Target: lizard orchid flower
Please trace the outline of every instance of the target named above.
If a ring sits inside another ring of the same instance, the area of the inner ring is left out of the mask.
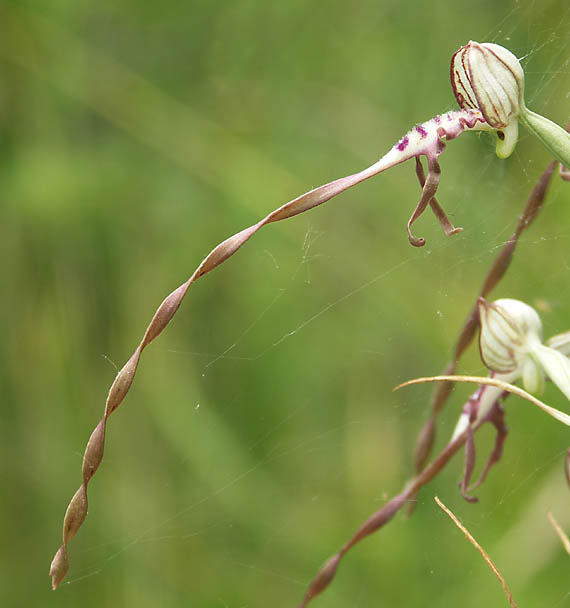
[[[463,479],[460,485],[465,500],[472,502],[478,500],[469,493],[482,483],[493,466],[500,460],[507,431],[502,400],[510,393],[522,397],[565,425],[570,426],[570,415],[547,405],[531,394],[542,392],[546,378],[551,380],[570,401],[570,332],[559,334],[543,343],[542,336],[542,323],[536,311],[525,303],[515,299],[501,299],[491,303],[480,297],[478,305],[480,328],[479,346],[482,359],[490,372],[489,377],[446,375],[415,379],[404,383],[398,387],[427,382],[465,382],[479,384],[478,388],[466,402],[449,444],[457,442],[465,434],[465,465]],[[470,484],[475,464],[475,449],[474,430],[488,421],[497,431],[495,445],[477,482]],[[565,474],[570,485],[570,449],[565,462]],[[522,380],[525,390],[511,384]]]
[[[117,375],[109,391],[103,416],[90,437],[84,455],[81,484],[69,503],[64,519],[61,545],[54,556],[50,570],[53,590],[59,586],[68,571],[67,547],[87,516],[87,487],[102,461],[107,419],[120,406],[131,387],[142,351],[164,330],[177,311],[190,286],[197,280],[217,267],[233,255],[263,227],[271,223],[288,219],[322,204],[348,189],[403,162],[415,158],[416,174],[422,189],[420,199],[407,224],[408,238],[411,244],[418,247],[425,244],[425,239],[412,235],[411,227],[429,205],[447,235],[457,234],[462,228],[455,228],[435,198],[441,172],[438,159],[445,149],[446,143],[467,131],[495,131],[499,140],[497,151],[499,156],[506,157],[512,152],[517,138],[517,119],[539,137],[563,165],[570,166],[570,136],[558,126],[526,109],[522,95],[524,75],[517,59],[507,50],[492,44],[479,45],[471,42],[456,53],[452,60],[452,81],[460,109],[442,114],[414,127],[374,164],[360,171],[319,186],[279,206],[257,222],[225,239],[210,251],[187,280],[166,297],[156,311],[139,345]],[[514,380],[520,373],[524,382],[538,388],[544,373],[565,390],[565,394],[570,397],[570,374],[560,361],[566,357],[555,348],[533,344],[532,352],[513,355],[512,366],[503,373]],[[420,159],[423,155],[427,160],[427,177]],[[497,402],[500,392],[490,404]]]
[[[491,304],[481,298],[479,302],[480,332],[479,345],[482,359],[486,366],[495,374],[509,377],[511,381],[521,379],[524,389],[533,394],[539,394],[543,391],[545,377],[551,380],[570,401],[570,361],[566,355],[568,351],[568,333],[552,337],[545,345],[542,340],[542,323],[535,310],[519,300],[507,299],[498,300]]]
[[[479,379],[480,387],[466,402],[452,437],[453,442],[462,432],[467,432],[464,480],[460,483],[463,496],[470,501],[477,500],[468,493],[482,483],[492,466],[500,459],[507,430],[504,420],[504,410],[500,400],[509,392],[515,392],[512,383],[521,380],[526,393],[522,395],[556,419],[570,427],[570,416],[533,398],[531,394],[539,394],[543,391],[545,379],[550,379],[570,401],[570,347],[570,332],[557,335],[543,343],[542,334],[542,324],[539,316],[533,308],[521,301],[512,299],[501,299],[491,303],[480,297],[479,302],[480,333],[479,346],[482,360],[491,373],[488,379]],[[474,427],[488,421],[492,423],[497,431],[496,443],[480,478],[474,485],[469,485],[475,462]],[[570,463],[566,460],[566,474],[570,484]]]
[[[570,135],[563,128],[544,117],[528,109],[524,100],[524,71],[516,56],[500,45],[470,41],[453,55],[451,62],[451,81],[456,100],[461,108],[480,110],[488,124],[496,130],[497,138],[496,152],[499,157],[506,158],[512,153],[517,142],[519,121],[535,136],[564,167],[570,167]]]

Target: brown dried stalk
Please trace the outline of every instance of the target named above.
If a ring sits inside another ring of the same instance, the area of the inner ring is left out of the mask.
[[[474,304],[466,319],[457,339],[451,359],[441,372],[442,375],[453,375],[461,357],[474,338],[478,323],[477,316],[477,304],[479,297],[485,297],[495,288],[507,271],[511,263],[517,243],[521,235],[533,222],[537,216],[543,204],[550,181],[557,163],[552,161],[543,173],[532,190],[514,232],[498,254],[486,276],[479,291],[474,300]],[[430,417],[418,435],[414,455],[414,460],[417,474],[422,470],[429,457],[435,440],[436,418],[445,405],[451,393],[453,383],[447,383],[438,384],[432,395],[430,406],[431,410]]]
[[[511,608],[517,608],[517,605],[502,575],[494,563],[485,551],[447,506],[445,506],[437,496],[433,498],[437,504],[450,518],[463,533],[468,540],[479,552],[492,571],[498,579],[502,586]]]
[[[485,377],[461,375],[441,375],[437,376],[416,378],[402,383],[394,388],[395,391],[408,386],[425,383],[429,383],[446,381],[470,383],[500,388],[504,391],[519,396],[537,407],[555,419],[570,427],[570,415],[548,405],[521,388],[494,377]]]

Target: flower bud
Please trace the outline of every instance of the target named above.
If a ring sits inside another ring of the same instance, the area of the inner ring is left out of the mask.
[[[480,110],[488,124],[492,127],[498,129],[506,128],[513,118],[517,116],[524,105],[523,97],[524,85],[524,72],[517,58],[505,48],[493,43],[479,43],[471,41],[453,55],[451,62],[451,81],[456,99],[460,107]]]
[[[539,317],[535,310],[521,301],[510,299],[504,299],[498,300],[491,304],[481,297],[479,301],[480,335],[479,344],[482,360],[488,368],[498,373],[506,373],[518,370],[525,381],[529,383],[529,388],[540,389],[542,382],[542,371],[538,368],[530,355],[542,337],[542,325]]]

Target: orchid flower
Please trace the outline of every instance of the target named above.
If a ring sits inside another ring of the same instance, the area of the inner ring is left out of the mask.
[[[444,113],[416,126],[404,136],[379,160],[366,169],[317,187],[281,205],[256,223],[236,233],[214,247],[187,280],[165,298],[156,311],[139,345],[117,375],[109,391],[103,416],[90,437],[84,455],[81,485],[70,501],[64,519],[62,542],[54,557],[50,570],[53,589],[58,587],[68,571],[67,545],[80,528],[87,515],[87,486],[102,461],[107,420],[123,401],[132,384],[142,352],[165,328],[173,317],[191,285],[228,259],[262,228],[268,224],[287,219],[321,205],[351,187],[411,158],[416,158],[416,173],[422,189],[421,197],[407,224],[408,237],[411,244],[418,247],[425,245],[425,239],[412,236],[411,227],[429,205],[447,236],[459,232],[462,228],[455,228],[435,198],[441,172],[438,160],[448,142],[466,131],[488,131],[497,134],[497,156],[507,158],[516,145],[519,120],[537,135],[563,165],[570,166],[570,136],[558,126],[526,109],[523,99],[524,74],[516,57],[498,45],[470,42],[453,56],[451,67],[452,85],[461,109]],[[540,382],[542,368],[552,368],[560,363],[549,350],[541,350],[535,357],[542,367],[525,366],[524,378]],[[548,371],[557,384],[565,374]],[[424,172],[421,156],[427,159],[427,178]]]
[[[460,232],[462,228],[455,228],[435,198],[441,172],[438,158],[443,152],[447,142],[467,131],[487,131],[497,134],[496,153],[501,158],[507,158],[513,151],[518,139],[518,122],[523,123],[564,167],[570,167],[570,135],[559,126],[527,109],[523,99],[524,73],[519,61],[510,51],[498,45],[490,43],[479,44],[471,41],[456,52],[451,59],[451,82],[456,99],[461,109],[444,113],[416,126],[399,140],[395,146],[373,165],[357,173],[338,179],[307,192],[286,204],[269,217],[268,222],[287,218],[324,203],[348,188],[412,158],[416,157],[416,171],[422,190],[420,199],[407,224],[408,237],[411,244],[418,247],[425,245],[425,239],[412,236],[411,227],[429,205],[447,236]],[[426,179],[420,157],[426,156],[428,172]],[[561,171],[566,180],[567,172]]]
[[[470,502],[477,501],[468,493],[483,482],[491,468],[500,460],[507,433],[504,410],[501,400],[510,393],[522,397],[565,425],[570,426],[570,415],[544,403],[532,395],[541,393],[547,379],[552,381],[570,401],[570,331],[556,335],[543,343],[542,336],[542,323],[535,310],[521,301],[512,299],[501,299],[489,304],[484,298],[479,298],[478,307],[480,324],[479,347],[482,360],[490,372],[489,377],[446,375],[418,378],[405,382],[397,387],[430,382],[465,382],[479,384],[478,389],[467,399],[449,444],[456,443],[465,432],[465,463],[464,476],[460,485],[463,496]],[[493,424],[497,432],[495,445],[477,482],[470,486],[470,481],[475,465],[475,453],[474,430],[486,422]],[[570,449],[565,460],[565,475],[570,486]],[[511,384],[520,380],[525,390]]]
[[[535,136],[564,167],[570,168],[570,134],[560,126],[527,108],[524,99],[524,72],[519,61],[510,51],[496,44],[470,41],[453,55],[451,63],[451,80],[456,100],[461,108],[481,111],[488,125],[496,130],[497,138],[497,153],[499,157],[506,158],[511,154],[517,142],[519,121]]]
[[[542,324],[539,316],[533,308],[521,301],[512,299],[501,299],[491,303],[480,297],[479,302],[480,334],[479,339],[479,348],[483,362],[496,380],[511,383],[521,380],[524,388],[531,394],[540,395],[543,390],[546,377],[551,380],[570,401],[570,360],[567,355],[570,354],[570,332],[556,335],[544,344],[542,338]],[[485,395],[478,398],[476,421],[482,420],[488,413],[493,403],[504,392],[499,387],[484,387]],[[459,421],[454,437],[465,429],[465,419]]]
[[[542,322],[534,309],[521,301],[512,299],[501,299],[491,303],[480,297],[479,302],[480,336],[479,345],[482,360],[490,372],[489,383],[481,384],[477,391],[468,399],[452,436],[452,441],[467,430],[465,473],[461,486],[464,497],[471,501],[476,500],[468,495],[468,486],[473,469],[475,456],[472,428],[489,420],[498,430],[495,447],[479,480],[470,489],[481,484],[492,466],[499,460],[507,430],[504,420],[504,411],[500,401],[507,388],[520,379],[525,390],[532,394],[541,394],[546,379],[551,380],[570,401],[570,331],[557,335],[542,343]],[[532,402],[564,424],[570,425],[570,416],[536,400]]]

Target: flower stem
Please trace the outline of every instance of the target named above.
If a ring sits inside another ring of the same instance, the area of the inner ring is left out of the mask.
[[[532,134],[536,136],[552,155],[552,156],[566,167],[570,167],[570,134],[564,129],[555,123],[544,117],[524,107],[519,114],[519,120]]]

